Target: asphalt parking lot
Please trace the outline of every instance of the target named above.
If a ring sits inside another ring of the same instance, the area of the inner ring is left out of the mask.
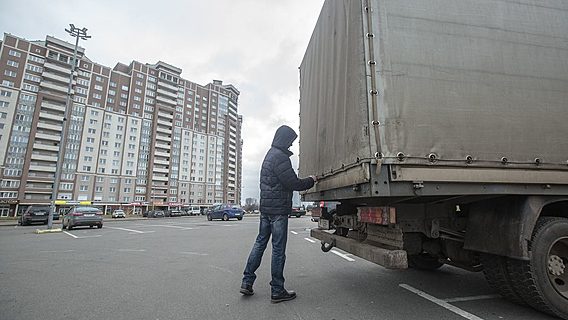
[[[309,237],[309,228],[316,226],[308,217],[290,218],[286,266],[285,271],[286,287],[298,293],[298,299],[278,304],[270,304],[270,248],[266,251],[252,297],[243,297],[238,292],[243,268],[258,229],[258,216],[248,216],[242,221],[207,221],[204,216],[126,221],[106,221],[102,229],[80,228],[60,233],[38,235],[33,231],[44,226],[0,226],[0,319],[237,319],[510,319],[543,320],[552,318],[526,307],[516,305],[498,297],[488,287],[481,273],[472,273],[445,266],[434,272],[411,270],[391,271],[335,249],[328,253],[322,253],[319,242]]]

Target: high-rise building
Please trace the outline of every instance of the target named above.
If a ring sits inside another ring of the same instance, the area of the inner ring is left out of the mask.
[[[57,200],[90,201],[109,210],[118,206],[134,208],[138,211],[153,207],[211,206],[215,203],[240,203],[241,189],[242,146],[241,133],[242,117],[238,113],[238,99],[240,92],[232,85],[216,80],[204,86],[181,78],[182,70],[167,63],[145,64],[135,61],[127,65],[118,63],[113,69],[93,62],[86,56],[84,48],[79,48],[77,66],[72,78],[70,117],[67,121],[62,165]],[[29,41],[6,33],[0,47],[0,216],[11,216],[30,205],[51,203],[69,84],[74,45],[50,36],[44,41]]]

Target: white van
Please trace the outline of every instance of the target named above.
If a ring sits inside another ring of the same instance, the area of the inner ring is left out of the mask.
[[[187,212],[188,214],[193,216],[194,215],[199,215],[200,213],[200,207],[198,206],[190,206],[187,210]]]

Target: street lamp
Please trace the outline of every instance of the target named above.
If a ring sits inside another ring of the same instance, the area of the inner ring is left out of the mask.
[[[56,165],[55,179],[54,182],[51,199],[51,209],[48,218],[48,229],[52,229],[53,219],[53,215],[56,209],[55,202],[57,199],[57,195],[59,188],[61,172],[64,160],[63,145],[65,147],[67,122],[71,114],[71,108],[70,104],[71,98],[72,84],[75,70],[77,63],[77,54],[79,42],[79,39],[87,40],[92,37],[87,35],[87,28],[80,29],[74,26],[74,24],[69,24],[70,28],[65,30],[67,33],[76,38],[69,82],[66,99],[64,116],[62,124],[61,139],[58,148],[58,159]]]

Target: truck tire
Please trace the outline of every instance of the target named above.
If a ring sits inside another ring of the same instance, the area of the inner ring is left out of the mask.
[[[541,311],[568,320],[568,272],[565,268],[568,261],[568,219],[556,217],[540,217],[536,224],[529,247],[529,261],[508,259],[508,267],[514,288],[527,304]]]
[[[507,262],[508,258],[501,256],[489,254],[483,254],[479,257],[483,266],[483,272],[487,282],[491,288],[505,298],[515,303],[524,305],[524,301],[514,288],[510,277],[510,273],[507,267]]]
[[[439,261],[438,257],[431,255],[427,253],[422,253],[415,255],[410,255],[408,258],[408,263],[409,267],[416,269],[425,270],[434,270],[438,269],[445,264]]]

